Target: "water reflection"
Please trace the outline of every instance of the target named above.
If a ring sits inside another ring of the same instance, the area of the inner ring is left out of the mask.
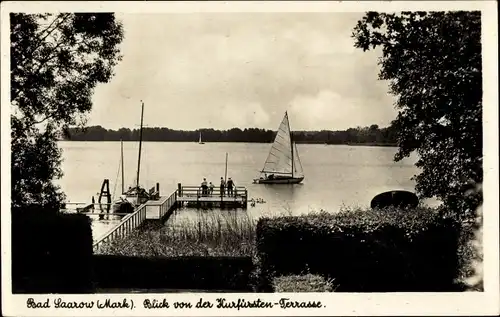
[[[288,201],[289,200],[294,200],[294,198],[298,195],[300,195],[301,190],[305,184],[301,183],[299,184],[281,184],[277,185],[267,184],[262,184],[258,185],[266,188],[264,189],[270,192],[275,194],[273,195],[280,198],[280,199]]]

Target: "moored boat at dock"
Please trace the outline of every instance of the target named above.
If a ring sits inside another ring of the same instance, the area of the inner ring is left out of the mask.
[[[114,201],[112,206],[113,212],[122,213],[132,213],[135,209],[137,207],[151,199],[155,199],[158,194],[155,195],[153,187],[149,192],[139,185],[140,170],[142,147],[143,122],[144,110],[144,102],[141,102],[141,119],[140,124],[139,143],[138,162],[137,171],[136,182],[135,186],[127,188],[129,189],[124,191],[124,175],[123,152],[123,141],[121,144],[121,153],[122,189],[122,193],[118,199]],[[157,185],[157,189],[159,189],[159,185]]]

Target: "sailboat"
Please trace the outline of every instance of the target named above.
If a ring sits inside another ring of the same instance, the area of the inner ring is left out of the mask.
[[[134,208],[133,203],[128,200],[125,194],[125,190],[124,187],[125,186],[124,179],[124,168],[123,145],[123,140],[120,140],[121,144],[121,158],[120,162],[121,178],[121,194],[119,198],[114,201],[113,202],[112,209],[113,207],[113,212],[118,213],[129,213],[133,212]]]
[[[142,146],[143,119],[144,109],[144,104],[142,101],[141,117],[141,121],[139,139],[139,145],[138,162],[136,184],[134,187],[129,187],[127,191],[125,191],[124,186],[123,154],[123,141],[121,147],[121,159],[122,181],[122,194],[119,199],[114,202],[113,207],[113,211],[122,213],[131,212],[138,206],[150,199],[146,190],[139,186],[140,167]]]
[[[293,140],[287,112],[285,114],[282,120],[270,151],[264,165],[263,169],[260,171],[261,175],[259,178],[253,180],[254,183],[261,184],[297,184],[303,181],[304,177],[303,171],[296,144]]]
[[[201,144],[205,144],[204,143],[202,140],[202,136],[200,131],[199,136],[199,142],[197,143]]]

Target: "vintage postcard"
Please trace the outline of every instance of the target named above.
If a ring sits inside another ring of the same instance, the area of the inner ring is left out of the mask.
[[[395,315],[499,315],[498,156],[498,19],[495,1],[293,1],[133,2],[7,1],[1,3],[2,107],[2,313],[7,316],[70,316]]]

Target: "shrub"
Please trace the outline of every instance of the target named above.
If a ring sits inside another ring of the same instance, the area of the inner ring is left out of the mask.
[[[483,208],[484,207],[480,206],[477,211],[477,216],[474,223],[471,226],[471,230],[473,233],[473,235],[466,245],[471,249],[471,256],[467,258],[466,267],[470,269],[470,273],[465,276],[464,283],[467,287],[467,290],[478,291],[484,291],[484,284],[483,261],[484,254],[483,245]]]
[[[137,257],[110,255],[94,255],[94,274],[97,288],[104,289],[108,288],[157,289],[193,289],[247,291],[251,290],[249,280],[253,265],[251,257],[201,257],[197,256],[185,257]]]
[[[92,255],[92,231],[89,218],[85,215],[71,214],[63,214],[42,210],[34,207],[29,210],[13,210],[12,215],[12,293],[83,293],[92,292],[92,280],[90,267]]]
[[[483,274],[482,270],[483,254],[482,229],[483,231],[482,205],[477,211],[476,219],[468,219],[462,222],[461,233],[459,241],[458,253],[459,265],[459,276],[457,277],[457,281],[466,291],[483,291]]]
[[[399,210],[395,209],[342,211],[336,214],[322,213],[294,217],[262,218],[257,225],[257,250],[261,274],[259,285],[259,291],[272,291],[272,277],[294,274],[299,274],[305,270],[314,274],[316,273],[335,280],[337,291],[354,292],[421,291],[445,291],[454,290],[454,280],[458,272],[457,249],[459,226],[451,219],[442,217],[431,209],[419,208],[414,210]]]

